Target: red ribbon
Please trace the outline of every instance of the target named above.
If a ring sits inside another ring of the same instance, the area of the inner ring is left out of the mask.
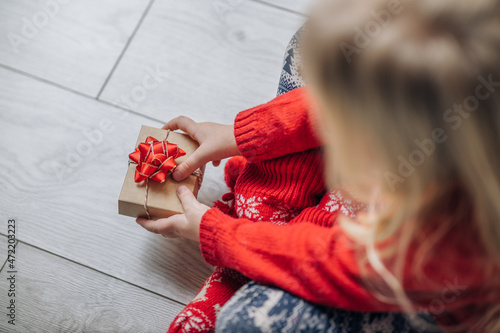
[[[150,136],[146,138],[145,143],[140,143],[133,153],[129,154],[130,159],[137,164],[135,175],[135,182],[139,183],[146,179],[150,179],[162,183],[165,181],[167,174],[175,169],[177,165],[175,159],[185,155],[186,153],[175,144],[169,143],[167,140],[159,141],[153,137]]]

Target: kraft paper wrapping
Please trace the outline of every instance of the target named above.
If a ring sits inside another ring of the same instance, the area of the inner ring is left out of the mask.
[[[178,182],[173,179],[170,172],[167,178],[163,184],[149,179],[148,184],[147,205],[151,218],[157,218],[168,217],[175,214],[179,214],[184,212],[180,201],[177,196],[176,191],[179,186],[184,185],[190,189],[196,197],[200,186],[201,179],[197,176],[193,174],[187,177],[185,180]],[[118,210],[119,214],[133,217],[148,217],[144,206],[146,191],[146,182],[138,183],[134,182],[134,176],[137,164],[131,162],[127,171],[118,202]],[[185,134],[159,129],[146,126],[142,126],[135,148],[149,136],[153,137],[160,141],[164,140],[168,132],[167,141],[178,145],[181,149],[185,151],[186,155],[175,160],[178,166],[198,148],[199,144],[194,140]],[[201,171],[204,172],[204,166]]]

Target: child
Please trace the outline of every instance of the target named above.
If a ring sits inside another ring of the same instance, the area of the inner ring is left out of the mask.
[[[225,181],[231,192],[226,194],[221,198],[230,205],[219,201],[213,205],[231,217],[242,217],[258,222],[266,221],[281,225],[288,223],[302,211],[306,208],[318,204],[318,200],[325,192],[325,186],[322,175],[322,165],[320,149],[316,148],[278,158],[260,161],[255,156],[249,156],[251,162],[242,156],[235,156],[226,163],[225,170]],[[220,309],[237,290],[250,280],[236,271],[222,267],[216,267],[215,271],[203,285],[198,294],[182,311],[174,320],[167,333],[182,332],[212,332],[215,328],[216,316]],[[280,95],[303,85],[297,70],[298,59],[294,53],[298,50],[298,42],[299,31],[292,39],[287,50],[278,93]],[[273,102],[241,113],[239,117],[245,114],[262,113],[269,113],[272,108],[276,114],[277,109]],[[329,214],[325,214],[323,223],[327,223],[330,218]],[[305,183],[309,184],[300,191],[296,190]]]
[[[345,183],[357,197],[368,204],[367,212],[357,214],[356,219],[339,218],[327,228],[310,223],[319,212],[317,207],[303,209],[314,213],[283,226],[229,217],[216,208],[208,209],[182,188],[178,192],[187,214],[157,221],[137,220],[144,227],[166,234],[198,240],[206,262],[234,269],[259,282],[277,286],[308,301],[334,308],[367,312],[429,312],[446,332],[500,332],[500,281],[496,278],[500,272],[500,189],[499,168],[500,98],[497,90],[500,85],[500,2],[492,0],[469,1],[465,0],[423,0],[402,3],[371,0],[320,1],[306,27],[304,41],[304,74],[309,90],[298,89],[277,98],[273,107],[291,107],[288,118],[259,115],[237,118],[233,137],[231,128],[221,127],[216,136],[206,124],[190,123],[183,128],[201,143],[196,159],[189,162],[195,168],[208,161],[239,154],[262,160],[315,148],[312,123],[316,123],[326,148],[326,172],[330,184]],[[224,306],[217,322],[217,331],[227,331],[228,315],[237,313]],[[278,300],[262,309],[262,316],[287,307]],[[249,331],[260,330],[264,324],[260,313],[255,314]],[[296,105],[313,105],[319,121]],[[315,329],[327,323],[332,312],[326,311]],[[236,316],[231,324],[239,328],[237,320],[246,321],[248,316]],[[300,314],[293,313],[286,318],[300,320]],[[189,167],[179,166],[179,172],[191,171]],[[276,323],[283,319],[274,315]]]
[[[228,161],[225,168],[225,181],[231,192],[224,195],[222,200],[231,202],[231,206],[219,201],[213,205],[229,216],[249,219],[255,222],[269,222],[281,225],[302,220],[307,216],[310,220],[314,216],[307,207],[317,206],[320,198],[325,194],[325,186],[322,173],[322,158],[320,149],[315,148],[266,160],[247,154],[249,161],[243,156],[235,156]],[[167,333],[182,332],[212,332],[215,328],[216,317],[221,308],[238,289],[250,280],[236,271],[223,267],[216,267],[215,271],[203,285],[197,295],[181,312],[173,321]],[[285,53],[284,64],[277,95],[284,94],[304,85],[298,70],[300,60],[298,56],[299,47],[298,42],[301,30],[292,39]],[[341,200],[341,191],[335,191],[326,196],[321,205],[323,211],[313,220],[316,225],[329,226],[335,220],[337,213],[353,216],[360,205]],[[292,112],[292,108],[281,104],[282,98],[240,113],[237,121],[244,121],[245,117],[257,114],[265,116],[273,114],[272,121],[268,126],[281,122],[280,115],[286,116],[287,112]],[[307,106],[295,102],[293,107],[303,110],[307,110]],[[297,91],[292,93],[300,97],[303,91]],[[398,323],[397,317],[387,319]],[[303,102],[307,102],[305,98],[299,97]],[[172,122],[165,127],[172,128]],[[305,188],[302,184],[309,184]],[[287,96],[286,101],[292,98]],[[317,141],[312,145],[318,145]]]

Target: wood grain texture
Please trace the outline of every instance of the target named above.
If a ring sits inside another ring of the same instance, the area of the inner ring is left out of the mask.
[[[10,282],[6,279],[11,275],[4,270],[0,274],[0,331],[16,333],[99,332],[142,332],[146,333],[165,332],[173,318],[182,310],[182,306],[167,299],[90,269],[24,244],[20,243],[18,247],[18,268],[15,277],[15,298],[16,314],[15,327],[7,323],[7,307],[10,301],[6,291],[10,288]]]
[[[151,9],[103,92],[101,99],[123,106],[164,121],[178,115],[186,115],[198,121],[210,121],[230,124],[239,111],[264,103],[275,97],[280,76],[285,48],[290,39],[303,22],[305,17],[251,1],[231,1],[236,5],[219,8],[216,1],[196,0],[186,1],[156,0]]]
[[[304,14],[307,14],[311,5],[313,2],[313,0],[258,0],[260,1],[291,10],[297,12]]]
[[[202,260],[198,244],[182,240],[172,240],[144,231],[134,220],[117,214],[117,200],[127,168],[128,155],[133,149],[141,125],[161,127],[162,122],[181,114],[203,121],[231,123],[238,111],[269,101],[275,96],[285,48],[291,37],[304,21],[304,17],[262,3],[249,1],[156,0],[115,71],[99,100],[88,98],[0,67],[0,153],[3,157],[0,161],[0,217],[14,217],[17,222],[17,236],[21,241],[19,255],[20,272],[18,284],[21,293],[18,332],[164,332],[170,321],[182,307],[153,292],[185,304],[193,298],[213,268]],[[90,96],[97,95],[150,2],[143,0],[70,1],[60,6],[46,24],[32,31],[31,37],[23,36],[24,26],[44,18],[39,5],[55,1],[2,0],[0,4],[0,64],[10,67]],[[208,164],[198,198],[208,206],[228,190],[223,181],[223,165],[217,169]],[[0,272],[0,316],[5,317],[6,279],[6,270]],[[0,229],[0,263],[6,260],[6,230]],[[296,6],[300,1],[265,0],[276,5],[299,11]],[[11,31],[25,38],[15,53],[9,38]],[[157,121],[109,106],[102,101],[119,104]],[[0,332],[13,328],[1,320]],[[220,2],[231,5],[222,8]]]
[[[0,5],[0,63],[93,96],[97,95],[135,28],[148,4],[146,0],[92,0],[80,1],[44,0],[40,1],[18,0],[1,0]]]
[[[0,133],[0,154],[6,158],[0,159],[0,167],[3,175],[0,179],[0,216],[12,216],[17,219],[18,239],[182,302],[187,303],[193,298],[212,268],[202,260],[198,244],[178,239],[170,240],[148,232],[135,223],[133,218],[117,215],[117,201],[127,168],[128,154],[133,150],[141,125],[157,126],[161,124],[103,104],[93,99],[80,96],[0,68],[0,122],[2,126]],[[210,198],[219,197],[224,191],[222,168],[212,174],[213,169],[207,168],[205,184],[201,188],[199,198],[210,205]]]

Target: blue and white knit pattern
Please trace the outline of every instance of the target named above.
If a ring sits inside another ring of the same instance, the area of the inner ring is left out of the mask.
[[[309,332],[350,333],[418,333],[429,332],[424,329],[415,327],[406,315],[399,313],[366,313],[349,311],[322,306],[311,303],[275,287],[267,286],[251,281],[238,290],[235,294],[222,308],[216,323],[216,333],[275,332],[305,333]],[[435,328],[433,321],[429,316],[419,315],[420,319]]]
[[[300,64],[301,62],[299,49],[300,51],[300,36],[303,30],[301,29],[295,33],[288,45],[285,53],[281,75],[278,89],[277,96],[281,95],[291,90],[304,86],[304,82],[300,74]]]

